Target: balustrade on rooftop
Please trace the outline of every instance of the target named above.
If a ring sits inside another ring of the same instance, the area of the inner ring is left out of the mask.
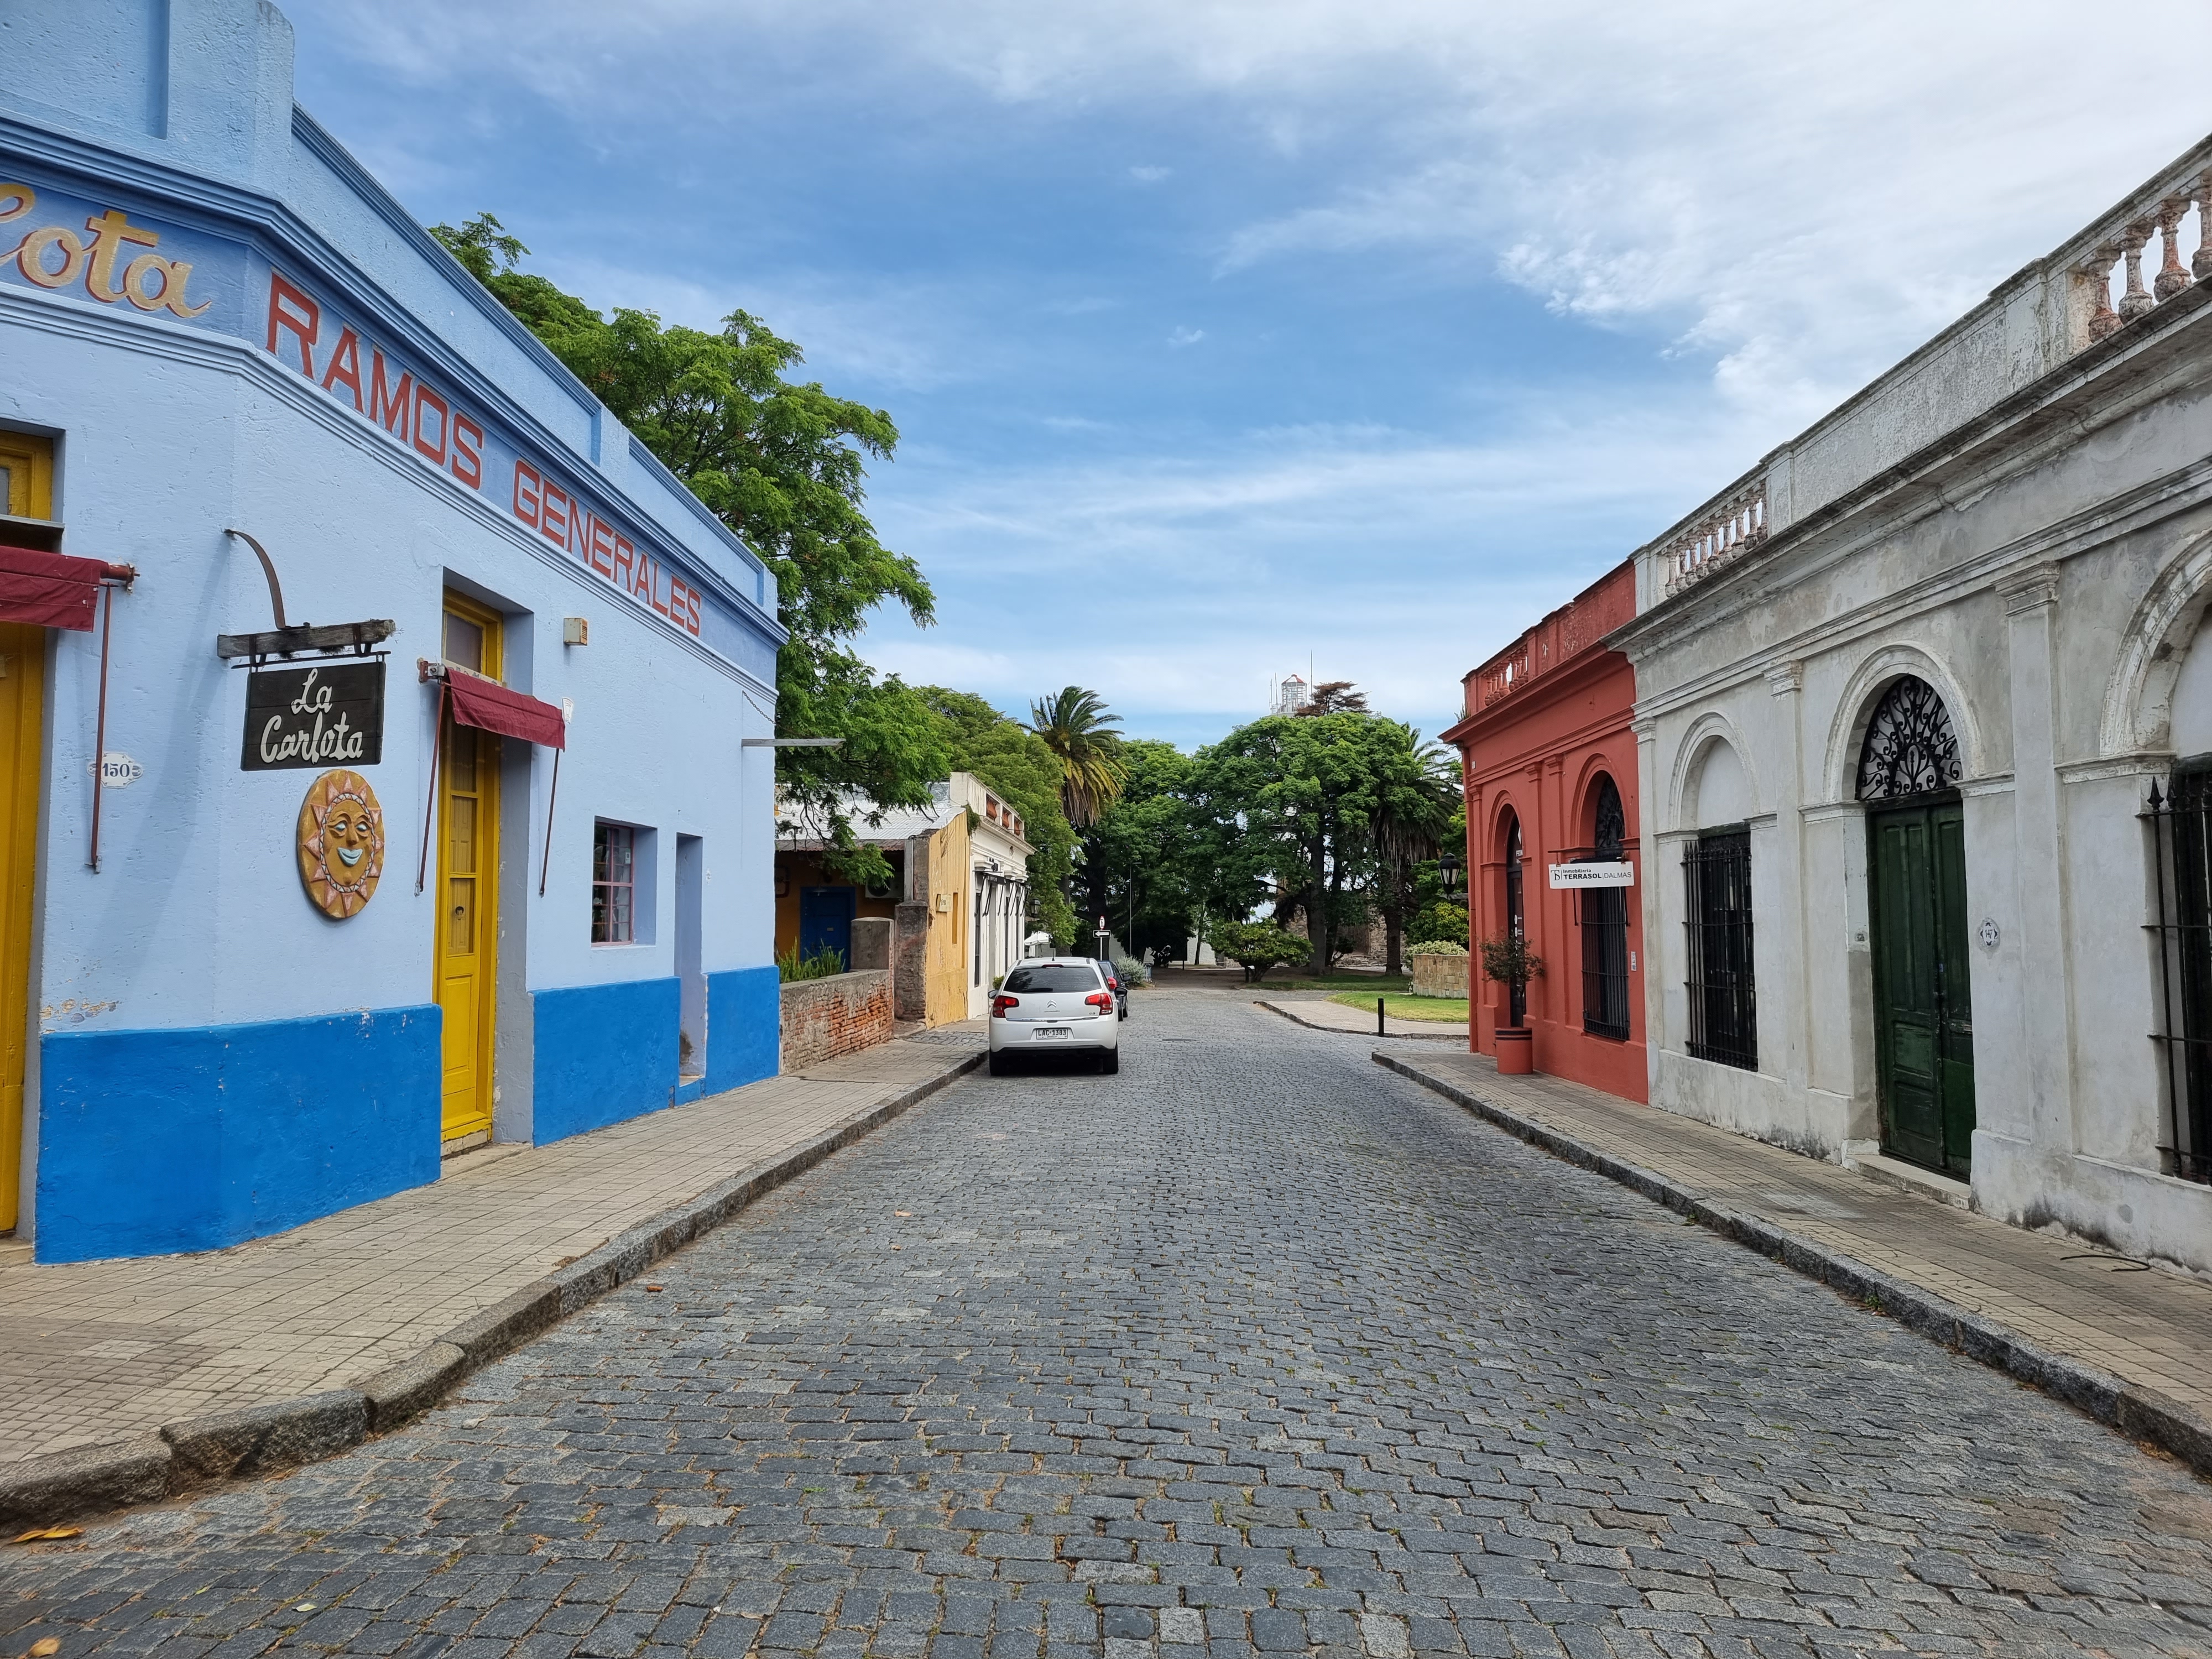
[[[1466,678],[1465,713],[1471,715],[1496,703],[1600,644],[1607,634],[1632,620],[1636,611],[1633,563],[1623,562],[1562,607],[1550,613]]]

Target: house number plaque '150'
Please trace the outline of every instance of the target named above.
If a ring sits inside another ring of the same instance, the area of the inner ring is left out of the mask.
[[[365,662],[323,662],[309,666],[253,670],[249,672],[241,766],[247,771],[373,765],[380,763],[384,706],[385,663],[379,659]]]

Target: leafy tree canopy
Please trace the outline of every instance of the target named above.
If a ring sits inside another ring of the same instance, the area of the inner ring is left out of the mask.
[[[1211,884],[1204,843],[1196,833],[1188,793],[1194,763],[1169,742],[1133,738],[1119,745],[1124,775],[1119,795],[1083,837],[1085,868],[1093,912],[1103,912],[1129,947],[1141,955],[1183,943],[1194,931],[1194,919],[1205,912]]]
[[[430,233],[543,341],[666,466],[765,561],[778,586],[778,617],[791,634],[778,658],[779,729],[789,734],[843,736],[843,750],[780,750],[777,773],[787,794],[834,822],[833,841],[851,845],[843,805],[855,790],[881,805],[921,805],[948,769],[941,730],[922,700],[895,678],[879,679],[848,646],[877,606],[894,603],[924,627],[934,619],[934,595],[915,562],[882,545],[864,509],[866,462],[890,459],[899,436],[889,414],[787,377],[804,356],[751,313],[734,310],[716,333],[665,324],[652,312],[617,308],[611,316],[515,266],[528,250],[488,212],[459,227],[434,226]]]
[[[1060,761],[1040,738],[976,696],[939,687],[923,687],[916,693],[937,721],[948,756],[947,770],[968,770],[1012,805],[1024,820],[1024,835],[1032,848],[1029,872],[1039,925],[1061,945],[1072,945],[1079,924],[1064,891],[1071,870],[1075,837],[1061,811]]]
[[[1331,934],[1346,891],[1375,888],[1382,848],[1376,826],[1398,820],[1448,823],[1449,804],[1437,809],[1435,771],[1423,756],[1418,733],[1399,722],[1367,713],[1343,711],[1315,716],[1269,716],[1240,727],[1196,757],[1193,792],[1211,844],[1232,877],[1270,878],[1285,891],[1299,895],[1312,927],[1314,971],[1325,972],[1332,951]]]
[[[1119,723],[1119,717],[1108,712],[1103,699],[1094,691],[1070,684],[1052,698],[1038,698],[1032,705],[1030,726],[1059,759],[1062,771],[1061,793],[1065,817],[1077,830],[1088,828],[1113,804],[1122,786],[1127,769],[1121,755],[1121,736],[1109,728]]]

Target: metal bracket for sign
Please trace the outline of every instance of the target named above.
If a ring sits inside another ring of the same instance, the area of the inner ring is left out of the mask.
[[[244,542],[254,551],[263,568],[270,592],[275,626],[272,630],[250,634],[217,635],[217,658],[253,668],[264,667],[272,656],[289,660],[298,656],[382,658],[389,653],[374,649],[397,632],[396,622],[386,618],[332,625],[292,624],[288,622],[279,580],[272,559],[256,538],[242,531],[229,527],[224,533]]]
[[[246,635],[217,635],[216,654],[234,667],[264,668],[275,658],[289,665],[299,660],[358,659],[386,659],[391,653],[375,647],[397,632],[396,623],[385,618],[359,623],[325,626],[301,626],[278,631]]]

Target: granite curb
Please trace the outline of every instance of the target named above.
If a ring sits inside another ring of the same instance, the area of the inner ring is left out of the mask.
[[[58,1523],[98,1512],[155,1502],[226,1480],[282,1469],[335,1455],[422,1414],[463,1379],[736,1216],[755,1200],[805,1172],[984,1063],[981,1048],[952,1057],[939,1072],[896,1095],[623,1231],[555,1273],[526,1285],[447,1331],[414,1355],[384,1367],[356,1385],[167,1424],[156,1433],[46,1454],[0,1468],[0,1526]]]
[[[1324,1024],[1303,1018],[1279,1003],[1256,998],[1252,1000],[1255,1006],[1306,1028],[1338,1036],[1374,1039],[1376,1033]],[[1467,1039],[1464,1026],[1452,1024],[1446,1030],[1433,1031],[1387,1033],[1381,1040],[1447,1041],[1463,1043]]]
[[[1778,1225],[1770,1219],[1711,1202],[1675,1181],[1589,1145],[1549,1124],[1510,1110],[1398,1057],[1376,1049],[1373,1061],[1429,1089],[1485,1121],[1564,1160],[1599,1173],[1735,1241],[1893,1318],[1913,1331],[2069,1404],[2109,1427],[2170,1453],[2204,1477],[2212,1478],[2212,1421],[2185,1404],[2032,1341],[1994,1318],[1960,1307],[1937,1294]]]

